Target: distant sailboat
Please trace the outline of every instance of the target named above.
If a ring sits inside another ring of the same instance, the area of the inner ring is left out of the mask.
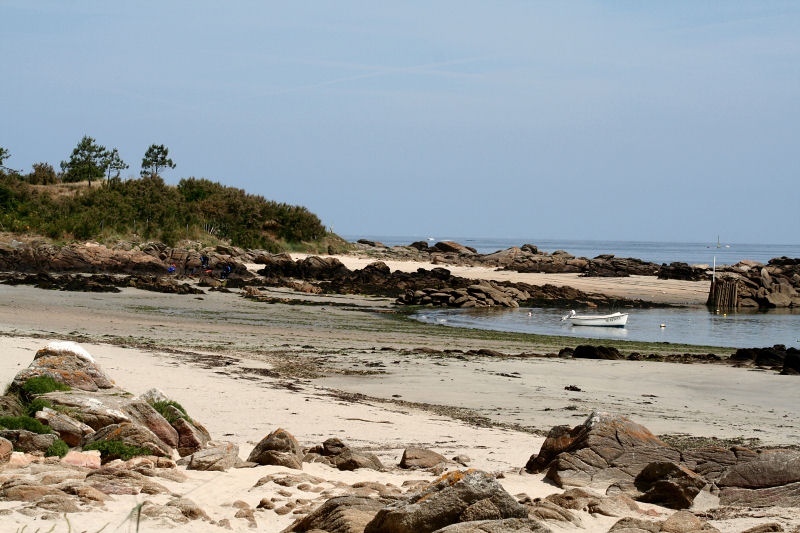
[[[718,234],[717,244],[717,248],[721,248],[721,245],[719,236]]]

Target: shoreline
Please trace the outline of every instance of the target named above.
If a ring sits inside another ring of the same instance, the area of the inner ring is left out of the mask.
[[[704,305],[708,295],[709,281],[660,280],[653,276],[635,276],[612,278],[582,277],[577,273],[524,273],[500,270],[490,267],[452,265],[410,260],[387,260],[361,255],[348,254],[324,256],[336,258],[351,270],[360,269],[375,261],[383,261],[392,271],[413,272],[419,269],[447,268],[454,276],[478,280],[505,281],[535,285],[543,285],[548,284],[560,287],[568,286],[586,292],[595,292],[607,295],[674,305]],[[314,254],[290,253],[293,260],[302,260]],[[261,265],[247,264],[248,269],[255,273]]]
[[[414,487],[437,478],[439,471],[397,469],[403,450],[409,446],[428,448],[447,457],[469,456],[467,467],[490,472],[510,494],[534,500],[563,492],[540,474],[523,473],[523,466],[545,441],[542,435],[554,425],[578,425],[596,408],[625,414],[680,447],[796,444],[800,428],[790,427],[796,377],[727,366],[507,356],[469,355],[462,350],[501,350],[505,353],[529,352],[531,335],[462,335],[462,331],[430,327],[386,314],[387,300],[348,296],[325,297],[332,301],[370,304],[370,309],[258,303],[233,294],[210,292],[201,296],[150,293],[130,288],[118,294],[76,293],[0,285],[0,343],[5,355],[0,361],[0,379],[7,381],[30,362],[36,350],[54,338],[78,340],[118,385],[136,396],[155,386],[180,403],[217,438],[236,443],[243,459],[267,433],[281,427],[293,433],[304,448],[336,436],[355,449],[376,454],[387,469],[343,472],[320,463],[303,463],[302,472],[275,466],[231,469],[225,473],[177,470],[188,477],[184,484],[158,480],[172,493],[190,498],[215,520],[229,520],[234,531],[249,531],[249,523],[237,515],[236,500],[255,508],[262,498],[272,498],[277,507],[299,502],[297,512],[308,512],[332,496],[364,492],[366,486]],[[735,533],[771,519],[793,527],[800,524],[792,508],[742,508],[734,518],[708,519],[724,533]],[[119,524],[145,496],[117,495],[101,509],[69,514],[71,522],[94,532],[106,523]],[[606,531],[620,518],[575,511],[582,523],[546,522],[555,532]],[[281,531],[299,516],[255,509],[255,519],[262,530]],[[194,521],[184,525],[148,518],[144,531],[216,531],[218,527]],[[318,495],[271,482],[255,486],[268,476],[309,480],[325,491]],[[43,523],[38,518],[14,512],[3,519],[16,528]],[[701,515],[719,504],[716,496],[704,493],[690,510]],[[675,513],[669,508],[639,503],[648,518],[662,520]],[[155,505],[166,505],[169,495],[146,496]],[[0,510],[14,509],[18,502],[1,501]]]

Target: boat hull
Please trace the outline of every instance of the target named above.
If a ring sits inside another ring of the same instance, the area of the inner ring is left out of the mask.
[[[577,315],[570,317],[567,319],[572,325],[579,326],[612,327],[625,327],[628,317],[628,313],[615,313],[610,315],[583,316]]]

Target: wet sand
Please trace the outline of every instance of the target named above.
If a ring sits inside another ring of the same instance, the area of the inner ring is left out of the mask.
[[[623,413],[658,433],[712,437],[757,437],[770,444],[795,444],[798,438],[795,377],[715,365],[541,359],[434,356],[414,352],[415,347],[468,349],[489,348],[511,354],[532,350],[528,335],[490,335],[422,324],[386,314],[392,305],[384,299],[338,296],[311,297],[278,290],[276,295],[319,300],[316,305],[265,304],[213,291],[201,296],[169,295],[126,289],[120,294],[73,293],[0,285],[0,379],[5,383],[32,360],[34,351],[56,337],[80,341],[120,386],[138,395],[155,385],[180,402],[217,437],[238,443],[243,459],[263,436],[280,426],[290,430],[305,447],[335,436],[356,447],[374,451],[386,465],[396,465],[406,445],[430,447],[448,457],[465,453],[476,468],[503,473],[502,485],[511,493],[541,497],[559,490],[536,476],[518,473],[543,440],[539,432],[557,424],[578,425],[593,408]],[[230,502],[243,498],[253,507],[262,497],[274,495],[274,487],[251,488],[260,477],[283,470],[276,466],[217,473],[192,473],[186,484],[168,485],[174,493],[188,495],[216,519],[230,517],[235,531],[249,530],[244,520],[234,520]],[[340,472],[318,464],[304,466],[304,472],[325,479],[325,486],[368,480],[400,484],[410,479],[432,479],[426,472]],[[106,523],[119,524],[140,498],[120,496],[103,512],[72,515],[72,523],[95,531]],[[759,516],[714,522],[724,533],[739,531],[773,516],[789,521],[786,509],[758,510]],[[558,527],[564,531],[606,531],[617,518],[582,515],[586,528]],[[261,512],[256,515],[262,530],[279,531],[295,518]],[[14,513],[9,523],[15,528],[37,525],[37,520]],[[218,530],[193,522],[179,529],[190,531]],[[168,531],[173,528],[148,521],[146,531]],[[642,504],[665,518],[672,511]],[[583,392],[564,391],[565,385],[578,385]],[[366,393],[366,397],[336,391]]]

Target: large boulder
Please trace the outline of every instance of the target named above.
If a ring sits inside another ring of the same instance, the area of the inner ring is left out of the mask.
[[[35,418],[55,431],[64,442],[71,447],[79,446],[83,438],[94,431],[91,427],[66,414],[58,412],[46,407],[35,414]]]
[[[83,391],[58,391],[45,394],[39,397],[50,402],[55,406],[61,406],[66,411],[74,413],[73,418],[78,418],[93,429],[98,430],[109,425],[127,422],[131,422],[131,418],[123,411],[123,406],[130,401],[125,396],[125,392],[118,389],[109,389],[91,393]]]
[[[9,462],[11,455],[13,451],[13,444],[8,440],[4,438],[0,437],[0,465]]]
[[[409,498],[391,504],[381,509],[365,528],[363,533],[426,533],[435,531],[454,523],[484,520],[495,520],[509,518],[527,518],[527,510],[510,495],[503,488],[492,476],[484,472],[475,470],[451,472],[440,478]]]
[[[451,253],[469,255],[474,255],[477,253],[474,248],[468,247],[452,241],[440,241],[431,246],[434,250],[445,253]]]
[[[7,395],[3,396],[0,396],[0,416],[9,416],[14,417],[24,415],[25,411],[15,395]]]
[[[429,468],[448,461],[446,458],[440,454],[431,450],[417,447],[409,447],[404,450],[403,455],[399,464],[400,467],[405,469],[416,468]]]
[[[64,342],[53,342],[38,351],[28,368],[21,371],[14,377],[13,385],[20,387],[27,381],[33,377],[48,376],[75,389],[90,391],[113,388],[113,381],[106,376],[88,352],[74,342]]]
[[[634,483],[637,489],[643,493],[637,500],[644,502],[657,504],[674,509],[687,509],[691,506],[695,498],[707,483],[701,476],[682,466],[671,462],[655,462],[647,465],[636,477]]]
[[[726,487],[722,488],[719,495],[720,499],[720,505],[726,506],[749,507],[798,507],[800,500],[800,482],[773,487],[757,489],[749,489],[734,487]]]
[[[123,406],[123,410],[129,417],[134,422],[146,427],[156,435],[163,443],[172,448],[177,448],[179,443],[179,435],[175,428],[146,401],[138,400],[129,403]]]
[[[539,454],[531,456],[525,468],[530,472],[546,471],[546,477],[561,487],[568,486],[604,486],[617,481],[632,481],[649,463],[664,461],[679,463],[680,452],[664,443],[644,427],[620,415],[594,412],[582,424],[571,429],[565,426],[557,426],[553,428],[543,444]]]
[[[301,448],[298,442],[292,434],[281,428],[279,428],[268,435],[258,443],[249,456],[247,460],[262,465],[274,465],[297,469],[302,469],[302,462],[303,456]]]
[[[151,431],[145,427],[137,424],[127,422],[119,424],[112,424],[86,436],[83,442],[84,447],[95,442],[102,441],[118,441],[129,446],[133,446],[146,449],[151,455],[171,457],[173,451],[167,446]]]
[[[755,459],[738,463],[729,467],[725,473],[716,483],[721,487],[735,487],[749,489],[757,489],[773,487],[800,482],[800,452],[793,450],[780,449],[776,450],[765,450],[759,453]]]
[[[0,430],[0,439],[4,439],[11,442],[14,450],[26,452],[45,452],[58,439],[58,435],[54,433],[40,434],[25,430],[16,429],[14,430]]]
[[[800,375],[800,350],[793,348],[788,348],[785,359],[784,358],[781,374],[786,375]]]
[[[303,457],[303,462],[322,462],[343,471],[351,471],[360,468],[365,468],[375,470],[383,470],[383,465],[375,454],[359,452],[353,450],[337,438],[329,438],[321,444],[309,450],[307,454]]]
[[[211,439],[207,430],[201,425],[196,422],[190,422],[183,418],[177,418],[172,424],[178,435],[178,444],[177,449],[180,456],[183,457],[190,455],[202,449]]]
[[[228,442],[215,442],[211,441],[205,449],[197,451],[181,460],[181,462],[187,462],[187,470],[224,471],[235,466],[239,459],[238,455],[239,449],[236,444]]]
[[[302,533],[312,531],[324,531],[330,533],[361,533],[369,522],[386,503],[385,501],[366,497],[348,496],[339,496],[328,500],[316,509],[281,532],[284,533]]]
[[[599,359],[610,360],[614,360],[623,359],[623,357],[616,348],[600,345],[578,345],[573,352],[573,358]]]
[[[742,447],[723,448],[716,446],[708,446],[682,452],[682,464],[709,481],[714,482],[722,476],[729,466],[737,464],[736,462],[750,460],[755,458],[756,454],[750,450]]]

